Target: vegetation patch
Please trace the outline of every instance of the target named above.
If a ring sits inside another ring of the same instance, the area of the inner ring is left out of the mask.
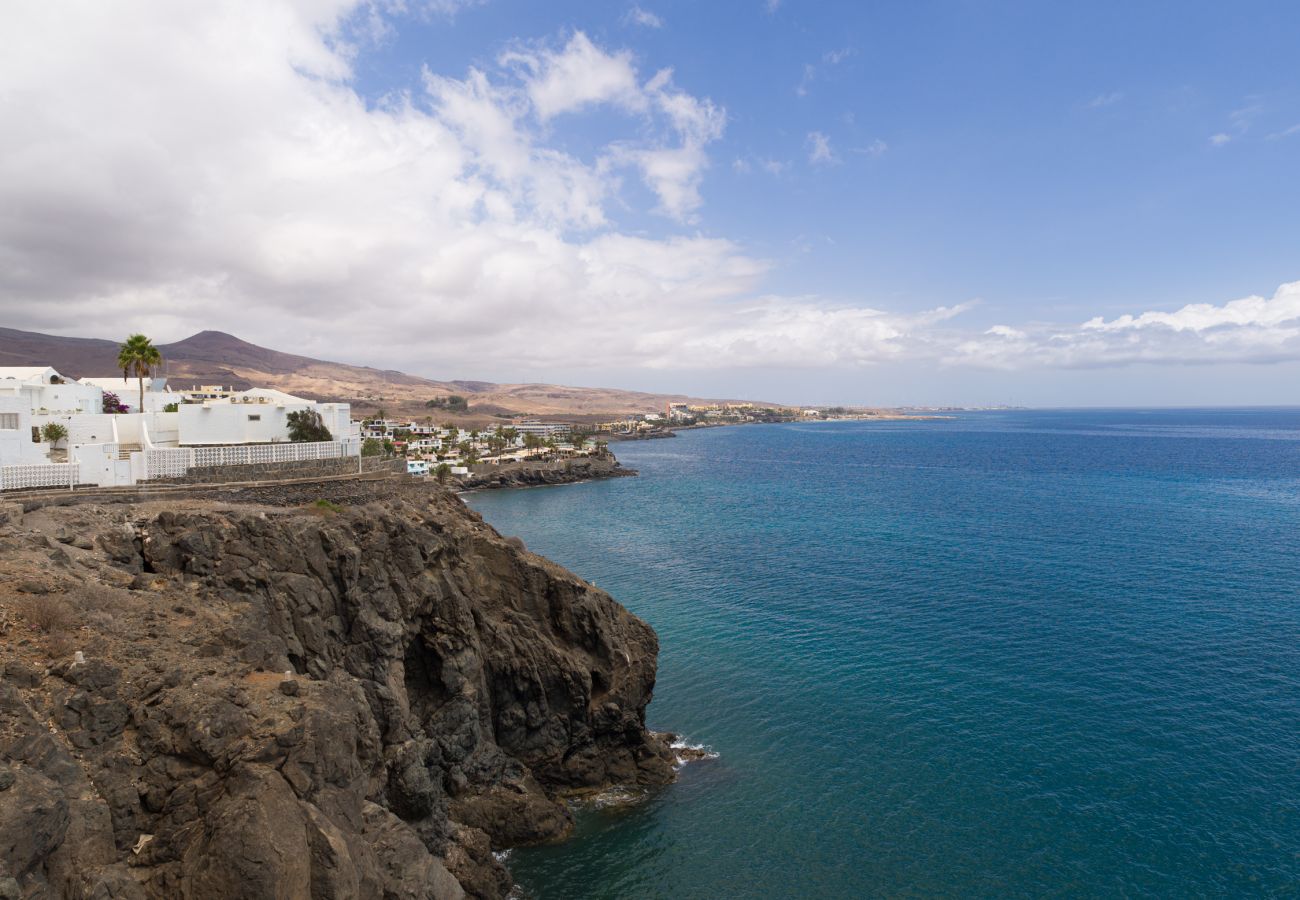
[[[34,630],[47,634],[70,631],[77,624],[73,609],[62,597],[51,595],[31,595],[19,597],[15,603],[16,613]]]

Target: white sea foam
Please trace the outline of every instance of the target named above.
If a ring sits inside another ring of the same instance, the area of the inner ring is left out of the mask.
[[[707,745],[692,743],[682,736],[678,736],[668,744],[674,752],[676,762],[674,767],[679,769],[690,762],[701,760],[710,760],[719,758],[720,754]]]
[[[629,788],[622,786],[614,786],[591,796],[586,802],[591,808],[600,809],[614,808],[632,805],[642,801],[649,795],[645,790]]]

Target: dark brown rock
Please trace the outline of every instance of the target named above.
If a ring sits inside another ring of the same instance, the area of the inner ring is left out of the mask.
[[[0,871],[53,897],[160,898],[501,898],[510,890],[510,877],[492,851],[522,843],[562,838],[573,825],[563,795],[617,784],[652,786],[672,780],[672,753],[643,724],[655,677],[657,641],[652,630],[598,589],[499,536],[453,495],[432,484],[401,481],[210,490],[183,501],[30,510],[16,535],[29,550],[0,558],[0,590],[43,572],[46,532],[94,536],[83,594],[95,611],[75,638],[87,661],[75,665],[66,646],[38,634],[5,644],[0,699],[0,759],[13,781],[0,795]],[[309,506],[319,498],[344,508],[323,516]]]

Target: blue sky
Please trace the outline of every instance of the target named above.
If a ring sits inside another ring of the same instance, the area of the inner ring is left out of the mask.
[[[618,4],[495,2],[463,8],[454,19],[412,20],[358,63],[359,87],[372,98],[417,82],[422,65],[453,75],[473,65],[489,68],[499,51],[517,37],[560,39],[578,28],[606,47],[631,49],[646,70],[672,66],[677,83],[726,107],[728,131],[714,147],[699,226],[782,262],[770,283],[774,290],[851,298],[867,293],[915,310],[980,297],[993,319],[998,309],[1069,318],[1270,291],[1297,273],[1300,141],[1268,138],[1300,123],[1300,78],[1295,60],[1300,11],[1293,3],[1171,3],[914,2],[885,4],[785,2],[769,13],[763,2]],[[557,144],[590,154],[589,122],[575,121],[557,133]],[[809,164],[807,134],[826,133],[838,162]],[[673,224],[630,210],[619,219],[632,228],[666,232]],[[779,176],[736,172],[737,159],[760,171],[763,161],[786,166]],[[661,19],[661,28],[638,27],[628,15],[638,7]],[[1222,132],[1234,140],[1218,148],[1209,139]]]
[[[813,402],[1058,404],[1292,402],[1300,368],[1300,81],[1294,59],[1300,9],[1289,3],[772,2],[599,4],[437,0],[406,5],[329,0],[269,1],[231,14],[173,15],[159,4],[128,3],[102,34],[59,34],[55,20],[13,23],[50,40],[45,54],[0,67],[0,79],[48,84],[52,93],[11,151],[67,144],[66,122],[77,115],[135,117],[169,176],[110,163],[121,142],[65,154],[89,197],[129,190],[136,216],[102,198],[75,221],[113,220],[130,236],[85,249],[77,280],[53,275],[63,306],[20,306],[36,276],[0,284],[0,302],[15,325],[69,331],[57,309],[135,308],[163,339],[207,326],[213,303],[255,303],[264,313],[232,330],[253,341],[441,377],[559,381]],[[196,147],[194,129],[158,127],[170,106],[187,102],[212,110],[225,138]],[[9,197],[33,217],[68,216],[67,193],[24,182]],[[89,84],[89,71],[114,73],[81,110],[60,84]],[[50,250],[10,237],[7,250],[36,275]],[[154,228],[167,233],[168,254],[141,253]],[[135,59],[149,39],[189,49]],[[257,42],[231,48],[242,24]]]

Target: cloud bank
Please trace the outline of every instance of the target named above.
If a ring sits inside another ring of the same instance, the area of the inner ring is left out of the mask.
[[[1300,359],[1300,286],[1284,285],[1275,295],[1065,326],[1021,325],[963,330],[960,302],[922,313],[893,313],[871,303],[763,293],[770,264],[731,240],[698,232],[712,147],[726,134],[725,108],[675,82],[672,69],[649,70],[627,49],[602,46],[582,31],[507,45],[491,62],[460,72],[426,71],[420,81],[377,102],[358,93],[354,71],[359,54],[399,26],[409,4],[344,0],[263,0],[241,3],[123,1],[79,6],[75,16],[48,2],[0,7],[0,30],[26,36],[0,55],[0,315],[7,327],[109,337],[140,329],[163,340],[214,327],[286,350],[444,375],[491,368],[604,367],[858,366],[903,359],[988,367],[1113,365],[1136,361]],[[577,121],[597,136],[588,152],[573,152],[556,136]],[[814,163],[836,162],[828,137],[813,131],[806,147]],[[435,0],[419,9],[444,21],[475,3]],[[653,232],[619,225],[628,214],[659,221]]]

